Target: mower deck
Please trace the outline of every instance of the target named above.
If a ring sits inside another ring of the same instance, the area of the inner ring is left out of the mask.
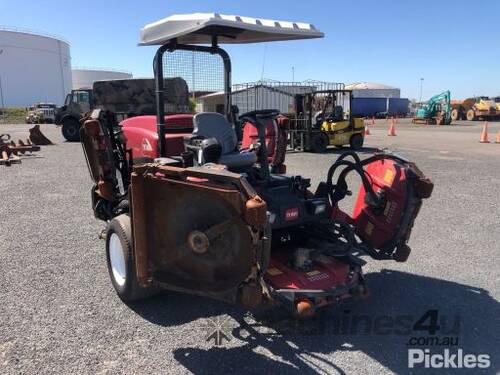
[[[309,265],[300,269],[296,264],[301,255],[296,253],[309,249],[297,249],[295,253],[284,249],[273,252],[270,263],[265,274],[264,279],[272,290],[273,296],[293,309],[298,301],[308,300],[314,308],[339,302],[344,299],[366,293],[360,266],[353,258],[346,257],[341,259],[323,254],[319,254],[311,257]]]

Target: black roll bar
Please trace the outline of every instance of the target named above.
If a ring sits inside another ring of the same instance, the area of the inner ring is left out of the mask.
[[[226,116],[230,122],[230,106],[231,84],[231,63],[230,58],[227,52],[221,48],[217,46],[217,39],[215,35],[212,39],[212,45],[208,46],[188,45],[178,44],[175,39],[160,47],[155,54],[153,66],[154,70],[156,90],[156,108],[158,141],[159,157],[167,157],[165,134],[169,132],[165,127],[164,93],[165,91],[163,73],[163,54],[167,51],[171,52],[179,50],[205,52],[213,54],[217,54],[222,57],[224,66],[224,103]]]

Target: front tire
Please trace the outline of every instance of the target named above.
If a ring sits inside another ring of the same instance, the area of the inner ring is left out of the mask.
[[[460,120],[460,114],[459,110],[455,108],[451,112],[451,119],[452,121],[456,121]]]
[[[311,151],[315,153],[322,153],[326,152],[329,141],[328,136],[323,133],[319,132],[314,134],[313,135],[310,142],[311,143],[310,148]]]
[[[467,111],[466,117],[468,121],[474,121],[476,118],[475,113],[473,109],[471,109]]]
[[[80,124],[76,119],[72,118],[68,118],[68,119],[63,120],[62,129],[62,134],[65,139],[70,142],[76,142],[80,140],[79,129],[80,131]]]
[[[139,285],[137,281],[135,269],[135,262],[133,248],[131,223],[130,216],[123,214],[114,218],[109,222],[106,233],[106,254],[108,271],[114,288],[119,297],[125,302],[129,302],[146,298],[158,293],[158,289],[154,288],[144,288]]]

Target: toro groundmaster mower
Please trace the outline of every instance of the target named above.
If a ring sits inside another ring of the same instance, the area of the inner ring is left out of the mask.
[[[156,90],[156,116],[136,116],[117,123],[115,114],[108,108],[99,105],[85,121],[81,131],[81,138],[94,185],[91,192],[95,217],[107,222],[106,245],[108,268],[113,285],[122,301],[130,301],[152,295],[162,288],[207,296],[253,308],[267,301],[283,304],[299,315],[308,316],[318,307],[366,294],[361,268],[364,263],[358,256],[366,254],[376,259],[406,260],[410,252],[407,242],[423,198],[430,197],[433,185],[412,163],[387,153],[378,153],[362,161],[352,150],[340,155],[328,171],[326,181],[320,184],[315,192],[311,191],[309,179],[285,174],[283,125],[277,109],[256,110],[240,114],[231,103],[231,68],[229,55],[218,45],[224,43],[247,43],[323,37],[312,25],[215,14],[174,15],[144,27],[141,33],[141,45],[160,45],[154,59]],[[181,114],[192,94],[224,90],[224,114],[205,112],[194,114]],[[342,212],[337,203],[350,193],[345,177],[351,173],[358,174],[362,182],[352,216]]]

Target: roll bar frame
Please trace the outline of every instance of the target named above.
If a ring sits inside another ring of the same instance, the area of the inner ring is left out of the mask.
[[[165,135],[168,131],[165,126],[165,120],[164,97],[165,89],[163,73],[163,56],[165,52],[172,52],[176,50],[180,50],[202,52],[213,54],[218,54],[223,59],[224,69],[224,105],[226,117],[230,120],[231,82],[231,62],[228,53],[217,45],[217,36],[212,36],[212,46],[205,46],[178,44],[176,39],[172,39],[169,43],[162,45],[156,52],[153,63],[156,90],[155,94],[156,98],[156,112],[157,122],[158,144],[159,157],[166,157],[167,153]]]

